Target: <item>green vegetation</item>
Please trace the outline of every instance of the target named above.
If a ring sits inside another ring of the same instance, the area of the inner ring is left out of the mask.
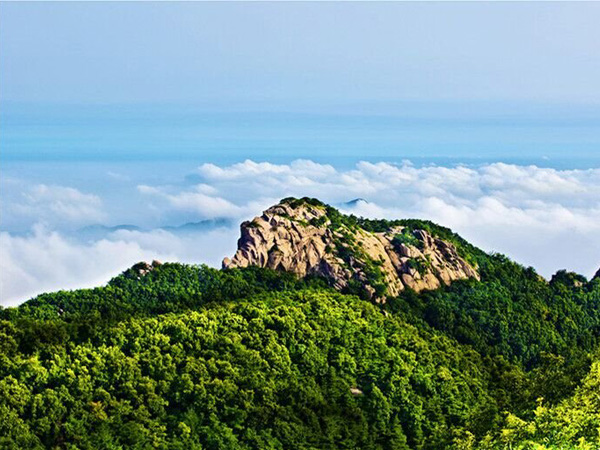
[[[328,219],[327,216],[319,216],[321,217],[316,217],[310,220],[310,225],[317,227],[317,228],[322,227],[328,223]]]
[[[459,281],[446,288],[422,293],[404,292],[398,298],[390,299],[386,307],[413,322],[423,322],[451,336],[460,342],[471,346],[483,355],[502,356],[510,361],[521,364],[528,370],[540,364],[543,353],[562,355],[571,360],[578,360],[597,346],[600,329],[600,291],[596,283],[574,284],[557,276],[549,283],[544,280],[531,268],[524,268],[500,255],[492,255],[480,265],[481,282],[474,280]]]
[[[3,356],[0,372],[1,448],[50,448],[74,445],[78,448],[154,447],[177,448],[436,448],[450,443],[456,434],[475,427],[495,403],[488,392],[489,376],[478,354],[433,331],[420,330],[397,317],[386,316],[373,304],[314,286],[309,286],[268,270],[250,269],[223,271],[170,264],[157,268],[139,281],[128,271],[103,288],[45,295],[16,310],[4,310],[0,328]],[[218,286],[228,286],[232,300],[191,294],[200,284],[216,295]],[[130,301],[136,306],[120,316],[118,299]],[[173,285],[171,299],[161,298],[161,286]],[[249,298],[235,299],[245,288]],[[363,394],[353,395],[351,388],[358,388]],[[140,292],[147,292],[146,298],[137,300]],[[108,298],[107,308],[97,309]]]
[[[393,245],[397,248],[401,245],[413,246],[421,249],[423,246],[423,242],[415,236],[413,232],[409,228],[404,228],[401,233],[395,235],[392,241]]]
[[[377,232],[399,224],[405,227],[396,244],[409,242],[418,228],[454,243],[461,254],[475,262],[482,279],[455,282],[451,286],[419,294],[407,291],[381,305],[336,292],[319,278],[297,279],[292,275],[254,267],[223,270],[176,264],[159,265],[143,276],[134,266],[100,288],[44,294],[16,308],[0,309],[0,449],[56,448],[61,449],[460,449],[600,449],[600,358],[598,354],[600,281],[561,271],[547,283],[532,268],[525,268],[500,255],[487,255],[445,228],[423,221],[371,221],[343,215],[316,200],[288,200],[327,209],[327,217],[339,234],[338,251],[348,265],[361,249],[352,236],[358,227]],[[379,261],[367,260],[361,268],[381,296],[386,292]],[[354,279],[349,291],[361,295],[362,282]]]
[[[349,231],[347,227],[339,228],[333,238],[338,258],[342,259],[347,269],[356,271],[358,269],[362,270],[367,278],[376,298],[382,298],[386,296],[387,292],[387,286],[384,273],[381,268],[381,262],[372,258],[362,249],[361,242],[356,240],[353,232]],[[343,293],[356,295],[364,299],[371,298],[365,287],[365,283],[355,277],[350,282]]]
[[[596,360],[592,366],[582,385],[576,390],[575,394],[554,406],[548,406],[541,397],[533,412],[526,420],[514,414],[507,415],[498,438],[491,434],[484,439],[482,444],[492,448],[499,445],[519,450],[532,449],[570,449],[591,450],[600,448],[600,400],[598,394],[600,390],[600,361]]]
[[[328,208],[329,206],[319,200],[315,198],[303,197],[304,198],[286,197],[279,202],[282,204],[286,204],[290,205],[294,209],[300,206],[307,205],[318,208]]]
[[[422,276],[426,273],[431,266],[431,264],[429,260],[425,258],[419,257],[414,257],[416,258],[411,258],[407,261],[408,267],[415,270]]]

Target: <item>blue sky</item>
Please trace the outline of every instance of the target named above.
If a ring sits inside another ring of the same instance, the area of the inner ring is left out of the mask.
[[[569,159],[574,166],[596,162],[600,140],[600,59],[598,55],[600,3],[176,3],[96,2],[4,3],[0,7],[0,102],[3,160],[92,160],[196,158],[228,163],[245,158],[289,160],[299,157],[341,161],[365,158],[400,160],[407,157],[534,161]]]
[[[282,108],[323,105],[327,103],[414,100],[429,101],[452,100],[517,101],[599,103],[600,64],[597,49],[600,33],[597,27],[600,5],[593,3],[199,3],[36,2],[32,3],[2,3],[2,97],[4,101],[80,103],[169,102],[201,103],[208,107],[239,107],[259,105]]]
[[[359,196],[368,200],[352,212],[373,217],[421,217],[449,226],[486,250],[503,252],[548,276],[562,267],[591,276],[600,265],[600,36],[600,3],[562,2],[404,2],[283,2],[0,2],[0,304],[13,304],[46,290],[98,285],[142,258],[217,264],[235,249],[239,221],[252,217],[282,197],[312,195],[339,206]],[[225,217],[233,225],[185,236],[162,227]],[[137,231],[126,230],[89,232],[89,226],[121,224],[139,226]]]

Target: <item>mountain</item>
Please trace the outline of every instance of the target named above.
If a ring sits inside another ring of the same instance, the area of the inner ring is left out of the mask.
[[[299,276],[315,275],[324,277],[335,287],[344,292],[355,291],[364,293],[367,298],[385,302],[386,295],[396,296],[407,287],[417,292],[427,289],[436,289],[443,285],[449,285],[452,281],[469,278],[480,279],[477,271],[459,255],[453,244],[431,235],[427,230],[409,224],[389,223],[384,229],[375,231],[368,223],[349,220],[332,208],[314,199],[285,199],[280,203],[266,210],[262,215],[242,224],[238,250],[231,260],[226,258],[223,263],[224,268],[253,265],[291,272]]]
[[[231,219],[221,218],[214,219],[209,219],[196,222],[188,222],[184,224],[176,226],[164,226],[160,229],[178,234],[189,233],[201,232],[208,231],[219,228],[229,227],[233,225]]]
[[[355,198],[355,199],[345,202],[341,205],[342,207],[353,208],[357,206],[362,204],[363,205],[369,204],[369,202],[362,198]]]
[[[180,225],[170,226],[163,226],[156,229],[167,231],[174,234],[188,234],[208,231],[219,228],[230,227],[233,225],[231,219],[223,218],[217,218],[215,219],[208,219],[195,222],[188,222]],[[111,234],[122,230],[129,231],[150,231],[151,229],[144,228],[134,225],[125,224],[113,226],[107,226],[99,224],[95,224],[84,227],[77,230],[78,237],[90,240],[97,240],[105,238]]]
[[[504,256],[481,251],[448,229],[422,220],[371,220],[345,215],[316,199],[285,199],[242,227],[238,250],[222,269],[169,263],[138,263],[99,288],[45,293],[15,308],[0,309],[0,449],[72,448],[269,449],[565,449],[600,449],[600,415],[597,396],[600,365],[600,281],[562,270],[548,281]],[[428,262],[419,270],[410,261],[418,257]]]

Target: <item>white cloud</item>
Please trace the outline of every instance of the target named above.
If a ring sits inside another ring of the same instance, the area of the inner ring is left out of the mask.
[[[234,252],[238,229],[220,229],[188,236],[178,236],[163,230],[148,232],[127,231],[123,230],[111,234],[108,238],[85,244],[68,238],[62,234],[38,225],[33,230],[32,234],[25,236],[15,236],[5,232],[0,232],[0,297],[2,306],[14,305],[43,292],[99,286],[138,261],[158,259],[162,261],[176,261],[190,263],[205,263],[218,267],[223,256]]]
[[[228,217],[237,216],[240,212],[240,207],[220,197],[214,197],[198,192],[182,192],[176,195],[166,195],[167,200],[174,208],[194,212],[203,217],[216,217],[214,216]]]
[[[350,169],[342,170],[309,161],[297,161],[287,164],[245,162],[228,166],[202,165],[197,172],[225,197],[234,202],[238,199],[295,196],[312,196],[333,204],[341,204],[355,197],[365,198],[369,203],[360,203],[346,210],[359,215],[390,218],[417,217],[433,220],[451,228],[485,249],[503,252],[526,264],[531,264],[547,276],[562,267],[591,275],[600,264],[600,169],[578,170],[563,170],[499,163],[471,167],[460,165],[451,167],[435,166],[416,167],[407,161],[401,164],[360,162]]]
[[[284,164],[276,164],[265,162],[259,163],[249,160],[226,167],[221,167],[214,164],[207,163],[202,165],[198,168],[198,173],[203,176],[208,180],[229,180],[252,179],[257,176],[264,177],[272,176],[277,178],[290,176],[295,177],[306,177],[312,179],[318,179],[335,174],[336,170],[333,166],[325,164],[321,164],[308,160],[299,159],[294,161],[288,165]]]
[[[161,194],[161,190],[159,188],[146,185],[138,185],[137,188],[138,191],[143,194]]]
[[[266,207],[270,204],[263,198],[256,200],[248,199],[249,201],[245,204],[237,204],[220,196],[216,195],[218,191],[217,187],[202,183],[180,191],[175,191],[173,187],[169,186],[154,187],[143,185],[138,185],[137,189],[140,193],[150,196],[163,202],[161,206],[166,216],[172,211],[180,211],[188,214],[180,217],[186,217],[190,220],[203,220],[217,218],[230,218],[239,219],[255,213],[262,207]],[[278,200],[268,199],[272,201]]]
[[[363,162],[343,169],[302,159],[285,165],[247,161],[227,166],[204,164],[197,169],[193,185],[179,183],[160,184],[161,178],[149,182],[127,185],[122,193],[112,196],[111,207],[116,208],[128,198],[136,199],[120,207],[122,221],[129,214],[137,219],[118,223],[132,223],[142,228],[215,218],[229,218],[236,222],[250,218],[285,196],[313,196],[354,214],[380,218],[425,218],[451,228],[485,250],[501,252],[526,265],[532,265],[547,277],[562,267],[591,276],[600,264],[600,169],[564,170],[498,163],[475,166],[415,166],[406,161],[400,164]],[[23,238],[6,232],[0,235],[2,303],[19,301],[41,291],[97,285],[139,260],[157,258],[166,260],[218,264],[222,257],[233,254],[238,236],[237,227],[188,236],[179,235],[160,230],[145,232],[121,230],[102,240],[82,244],[54,231],[64,222],[74,223],[115,222],[102,211],[103,202],[98,196],[62,186],[38,185],[4,203],[3,208],[8,214],[25,213],[48,225]],[[367,200],[347,207],[342,204],[358,196]]]
[[[55,185],[38,184],[24,189],[21,194],[11,205],[10,215],[18,215],[34,219],[37,222],[43,222],[49,225],[78,225],[100,221],[106,217],[101,198],[96,195],[83,193],[75,188]]]

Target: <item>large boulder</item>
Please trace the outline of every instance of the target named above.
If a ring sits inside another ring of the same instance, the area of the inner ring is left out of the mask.
[[[438,238],[423,230],[409,230],[397,225],[380,232],[372,232],[356,226],[351,226],[330,218],[331,208],[318,202],[288,199],[268,209],[260,216],[241,224],[241,237],[238,242],[238,249],[234,256],[223,260],[223,268],[244,267],[253,265],[292,272],[301,277],[312,275],[324,277],[337,289],[344,290],[353,286],[361,287],[366,296],[377,301],[383,301],[386,296],[396,296],[406,287],[418,292],[427,289],[435,289],[459,279],[473,278],[480,279],[477,271],[459,255],[454,245]],[[337,219],[342,216],[335,210]]]

